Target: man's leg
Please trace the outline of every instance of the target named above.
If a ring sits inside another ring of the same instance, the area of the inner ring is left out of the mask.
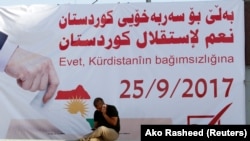
[[[99,138],[91,138],[87,141],[105,141]]]
[[[85,135],[80,139],[77,141],[102,141],[101,138],[93,138],[92,136],[93,132],[89,133]]]
[[[117,139],[119,135],[114,129],[108,128],[104,126],[100,126],[102,127],[99,127],[90,134],[87,137],[86,135],[86,139],[89,138],[90,140],[91,141],[99,141],[97,140],[103,141],[101,140],[106,141],[113,141]]]

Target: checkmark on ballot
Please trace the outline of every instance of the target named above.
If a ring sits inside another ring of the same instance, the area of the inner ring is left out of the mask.
[[[227,105],[214,116],[211,120],[208,125],[214,125],[218,122],[216,121],[219,121],[222,116],[231,105],[233,103],[231,103]]]

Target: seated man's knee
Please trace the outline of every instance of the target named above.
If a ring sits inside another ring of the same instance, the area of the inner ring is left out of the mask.
[[[107,129],[108,128],[104,126],[100,126],[99,128],[98,126],[98,130],[102,130],[103,131]]]

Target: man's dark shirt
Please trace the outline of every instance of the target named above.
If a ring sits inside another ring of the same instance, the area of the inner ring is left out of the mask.
[[[110,125],[105,119],[100,111],[96,110],[94,114],[94,121],[98,122],[98,127],[101,126],[105,126],[109,128],[113,128],[115,130],[119,133],[120,129],[120,121],[119,117],[118,112],[115,106],[111,105],[107,105],[107,109],[106,114],[110,117],[118,117],[117,125],[115,126]]]

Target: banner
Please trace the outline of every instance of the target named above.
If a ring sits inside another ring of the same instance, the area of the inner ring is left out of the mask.
[[[50,58],[59,80],[59,84],[52,98],[44,106],[41,99],[46,91],[29,91],[22,88],[18,85],[16,79],[4,72],[0,72],[0,98],[2,107],[0,111],[1,115],[0,122],[0,139],[76,139],[90,132],[93,125],[93,114],[95,110],[93,103],[94,98],[102,97],[107,104],[115,105],[118,109],[121,125],[120,140],[140,140],[140,128],[142,124],[179,124],[183,125],[199,124],[212,125],[235,124],[245,124],[245,92],[244,81],[245,77],[244,36],[244,1],[234,0],[221,1],[145,3],[104,4],[88,5],[83,4],[43,5],[23,5],[0,7],[0,31],[6,33],[12,44],[24,50]]]

